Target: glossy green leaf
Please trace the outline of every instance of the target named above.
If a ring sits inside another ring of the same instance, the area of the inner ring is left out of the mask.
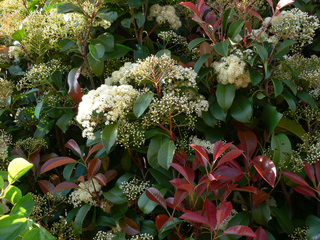
[[[307,103],[315,110],[318,108],[317,105],[315,101],[309,93],[304,91],[298,91],[297,94],[298,97],[303,101]]]
[[[117,138],[118,130],[118,124],[114,123],[106,126],[102,132],[102,142],[105,149],[107,153],[108,154],[109,154],[112,147],[115,143]]]
[[[273,214],[275,215],[278,222],[281,228],[289,235],[294,231],[294,226],[292,222],[292,219],[288,217],[288,215],[285,209],[281,209],[274,207],[271,206],[270,208]],[[289,211],[290,213],[290,209],[288,209]]]
[[[266,104],[262,113],[262,118],[265,124],[269,135],[271,134],[279,122],[283,115],[282,113],[277,112],[276,107],[273,106],[269,104]]]
[[[267,61],[268,57],[268,52],[262,45],[258,44],[254,44],[263,63]]]
[[[140,228],[141,233],[145,233],[155,237],[156,236],[158,231],[157,230],[156,226],[154,222],[150,220],[142,220],[141,223],[141,230]]]
[[[224,111],[217,102],[214,102],[214,103],[210,105],[209,110],[212,116],[213,116],[217,119],[223,121],[227,120],[226,119],[227,113],[224,112]]]
[[[114,47],[114,51],[112,52],[108,52],[106,55],[106,59],[110,60],[111,59],[115,59],[120,58],[124,56],[130,51],[132,50],[131,48],[120,44],[116,44]]]
[[[232,8],[228,8],[227,11],[226,9],[223,15],[223,19],[222,24],[223,28],[223,32],[226,33],[226,28],[227,30],[228,23],[230,20],[233,14],[233,12]]]
[[[34,206],[34,201],[33,201],[31,193],[30,192],[25,195],[25,196],[18,200],[16,204],[13,207],[11,211],[11,215],[18,215],[22,217],[30,217],[28,216],[32,213]]]
[[[101,35],[96,39],[97,43],[101,43],[104,47],[105,48],[105,52],[113,52],[114,50],[114,37],[109,33],[105,33]]]
[[[97,76],[101,76],[103,74],[104,68],[104,61],[96,59],[95,59],[91,53],[88,54],[88,59],[90,67],[93,73]]]
[[[130,26],[134,19],[134,17],[130,17],[132,18],[126,18],[121,21],[121,25],[125,28],[130,28]]]
[[[145,214],[150,214],[158,204],[155,202],[151,200],[147,197],[145,191],[139,198],[138,203],[139,209]],[[167,189],[162,187],[161,185],[156,185],[152,187],[159,189],[163,196],[167,193]]]
[[[195,38],[197,39],[193,39],[188,45],[188,49],[190,50],[192,49],[204,41],[209,40],[206,38]]]
[[[173,187],[171,183],[170,184],[170,180],[172,180],[172,175],[171,176],[168,174],[172,173],[171,169],[167,170],[162,168],[157,168],[159,169],[149,169],[150,172],[152,176],[156,181],[157,183],[162,185],[164,187],[168,189],[172,189]]]
[[[306,220],[306,225],[310,227],[307,232],[307,239],[310,240],[319,240],[320,238],[320,219],[317,217],[313,215],[309,215]]]
[[[146,0],[128,0],[128,4],[129,4],[131,8],[136,8],[142,5],[145,1]]]
[[[286,89],[284,89],[281,95],[284,98],[292,112],[295,112],[297,107],[296,106],[296,100],[294,96]]]
[[[74,115],[74,113],[72,112],[68,112],[66,113],[65,113],[58,119],[56,123],[59,128],[65,133],[68,129],[70,125],[70,121],[73,119]]]
[[[26,233],[22,239],[23,240],[32,240],[39,239],[52,240],[56,239],[44,228],[43,227],[39,228],[34,228]]]
[[[252,68],[249,68],[249,72],[250,78],[251,81],[254,86],[260,83],[263,79],[263,75],[260,73],[251,69]]]
[[[8,180],[11,184],[16,181],[31,169],[33,165],[26,160],[22,158],[14,158],[10,163],[8,167]]]
[[[105,52],[105,49],[103,45],[99,43],[94,45],[92,44],[89,45],[89,50],[91,54],[91,55],[96,61],[100,61],[103,56]]]
[[[158,153],[158,161],[160,166],[166,169],[169,169],[170,165],[168,164],[172,163],[173,158],[175,151],[175,145],[173,141],[171,141],[161,144],[161,146]]]
[[[115,204],[122,204],[127,202],[127,199],[122,190],[118,187],[115,187],[111,189],[107,192],[104,192],[103,194],[106,199],[111,202]]]
[[[73,47],[76,43],[75,41],[68,39],[64,39],[60,40],[59,44],[60,52],[63,52],[68,50]]]
[[[300,138],[301,140],[304,134],[305,134],[305,130],[298,124],[290,119],[283,117],[282,117],[277,126],[279,128],[281,128],[290,132],[294,134]]]
[[[228,32],[228,36],[230,39],[234,39],[240,32],[242,28],[244,25],[245,21],[242,19],[238,19],[240,20],[237,20],[231,23],[231,25],[229,27]]]
[[[288,165],[289,161],[290,161],[292,149],[290,140],[289,139],[285,134],[281,133],[282,134],[274,135],[272,136],[271,143],[271,148],[273,151],[273,157],[272,159],[276,166],[279,167],[279,163],[282,162],[284,166]]]
[[[234,85],[230,84],[229,85],[225,85],[219,82],[216,93],[217,101],[219,105],[226,113],[229,108],[230,108],[233,102],[235,95],[235,89]]]
[[[158,160],[158,154],[161,146],[166,143],[170,141],[170,139],[168,136],[162,135],[158,135],[152,138],[148,148],[147,157],[149,163],[151,167],[156,168],[157,168],[160,166]]]
[[[30,219],[26,218],[22,218],[18,215],[7,215],[0,217],[0,240],[13,240],[17,239],[19,235],[23,232],[27,231],[32,225],[33,221]]]
[[[194,70],[197,74],[198,73],[200,69],[205,62],[211,55],[209,53],[205,53],[207,54],[202,55],[196,62],[194,66]]]
[[[150,51],[149,50],[146,46],[142,46],[138,44],[135,46],[137,46],[137,50],[134,50],[134,60],[137,61],[140,59],[142,60],[149,56],[150,55]]]
[[[145,17],[143,13],[141,12],[137,12],[139,13],[135,13],[133,16],[136,20],[136,21],[138,28],[141,28],[142,26],[145,22]]]
[[[22,40],[25,36],[26,35],[25,30],[23,27],[22,29],[18,30],[15,31],[11,36],[11,38],[19,42],[23,41]]]
[[[285,83],[285,86],[286,84],[295,96],[297,93],[297,89],[295,85],[293,85],[295,84],[287,80],[283,79],[280,80],[284,83]]]
[[[82,228],[83,222],[87,215],[87,214],[91,208],[91,205],[87,204],[86,204],[82,206],[77,213],[74,222],[74,232],[77,236],[78,235],[82,233]]]
[[[18,202],[19,198],[20,200],[22,196],[21,190],[18,188],[12,185],[8,186],[5,190],[4,194],[4,198],[8,200],[12,203],[14,204]]]
[[[236,96],[230,109],[230,115],[238,121],[243,123],[247,123],[251,122],[252,115],[253,113],[253,109],[251,103],[248,99],[248,98],[242,95],[237,95],[239,96]]]
[[[103,216],[99,216],[96,223],[100,226],[115,227],[116,227],[116,225],[115,221],[110,218],[110,217],[102,215]]]
[[[213,127],[217,124],[218,120],[213,116],[212,115],[210,111],[206,111],[205,113],[203,110],[202,115],[202,117],[204,121],[208,126]]]
[[[146,93],[141,95],[140,95],[135,102],[133,108],[134,113],[137,118],[138,118],[143,114],[150,104],[154,96],[154,93]]]
[[[214,50],[219,54],[224,57],[227,57],[228,55],[228,48],[229,40],[227,39],[223,42],[217,42],[214,46]]]
[[[291,46],[297,42],[297,41],[290,39],[289,40],[285,40],[285,41],[279,44],[278,45],[277,50],[274,56],[273,55],[273,60],[279,59],[280,58],[287,54],[290,50],[290,46]]]
[[[255,222],[260,225],[267,226],[268,223],[271,218],[271,213],[270,208],[267,202],[265,201],[262,202],[256,206],[255,205],[252,209],[252,216]]]
[[[282,92],[284,88],[283,89],[283,85],[281,81],[276,80],[272,80],[274,88],[274,91],[275,97],[279,96]]]

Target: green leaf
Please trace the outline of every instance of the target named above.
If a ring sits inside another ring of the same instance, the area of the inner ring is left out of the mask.
[[[142,5],[145,1],[146,0],[128,0],[128,3],[131,8],[136,8]]]
[[[155,237],[157,234],[157,229],[155,223],[151,220],[142,220],[141,223],[141,227],[140,227],[141,229],[140,230],[142,234],[144,234],[142,233],[148,234]]]
[[[149,145],[147,155],[148,162],[152,168],[159,168],[158,155],[160,148],[162,145],[170,141],[170,138],[167,136],[161,134],[161,135],[154,136],[151,140]]]
[[[319,240],[320,238],[320,219],[317,217],[313,215],[309,215],[306,220],[306,225],[310,227],[310,228],[307,232],[307,239],[310,240]]]
[[[110,33],[106,33],[101,35],[96,39],[94,40],[99,41],[96,43],[101,43],[104,47],[106,52],[113,52],[114,50],[114,38]]]
[[[18,202],[19,198],[20,200],[22,196],[21,190],[18,188],[12,185],[8,186],[5,190],[4,194],[4,198],[8,200],[12,203],[14,204]]]
[[[30,217],[28,216],[32,213],[34,206],[34,201],[33,201],[31,193],[29,191],[29,193],[20,199],[18,201],[13,207],[11,211],[11,215],[18,215],[22,217]]]
[[[228,32],[228,36],[230,39],[234,39],[240,32],[245,22],[243,19],[238,19],[240,20],[237,20],[231,23],[231,26],[230,24]]]
[[[48,134],[50,130],[51,130],[55,123],[55,119],[52,119],[52,120],[48,122],[47,120],[44,121],[39,124],[37,128],[36,132],[35,132],[33,137],[36,139],[38,138],[42,138],[46,136],[46,134]]]
[[[271,217],[271,213],[270,208],[267,202],[265,201],[262,202],[256,206],[253,206],[252,211],[252,216],[255,222],[261,225],[267,226],[268,223]]]
[[[202,115],[202,117],[204,121],[208,126],[213,127],[217,124],[218,120],[213,116],[212,115],[210,111],[206,111],[205,113],[203,110]]]
[[[87,214],[91,208],[91,206],[92,205],[86,204],[82,206],[77,213],[77,214],[74,221],[74,232],[76,235],[80,235],[82,232],[82,228],[83,222]]]
[[[104,68],[104,61],[95,59],[91,53],[88,54],[88,59],[90,67],[92,71],[95,75],[99,77],[100,76],[103,74]]]
[[[52,240],[56,239],[44,228],[43,227],[39,228],[34,228],[26,233],[23,238],[22,240],[32,240],[39,239]]]
[[[209,53],[205,53],[207,54],[202,55],[196,62],[194,66],[194,70],[197,74],[204,63],[211,55]]]
[[[297,89],[295,85],[291,82],[287,80],[283,79],[280,80],[287,85],[294,95],[298,94],[297,93]]]
[[[286,40],[283,42],[278,44],[277,50],[274,56],[273,55],[273,60],[279,59],[280,58],[287,54],[290,50],[290,46],[291,46],[297,42],[297,41],[289,39],[290,40]]]
[[[225,85],[219,82],[216,93],[217,101],[219,105],[226,113],[229,108],[230,108],[233,102],[235,95],[235,89],[234,85],[228,84],[230,85]]]
[[[214,102],[214,103],[210,105],[209,109],[211,114],[217,119],[222,121],[226,121],[227,112],[226,114],[224,111],[217,102]]]
[[[64,134],[67,131],[70,125],[70,121],[73,119],[74,115],[74,113],[72,112],[69,112],[65,113],[60,117],[56,123],[56,124],[63,132]]]
[[[116,44],[114,49],[116,49],[112,52],[110,52],[106,54],[106,59],[110,60],[111,59],[115,59],[120,58],[124,56],[130,51],[132,50],[131,48],[120,44]]]
[[[4,180],[8,180],[8,172],[6,171],[0,171],[0,177]]]
[[[10,184],[11,184],[16,181],[31,169],[33,165],[26,160],[22,158],[14,158],[10,163],[8,167],[8,180]]]
[[[127,202],[127,199],[122,190],[118,187],[115,187],[111,189],[107,192],[104,192],[103,194],[106,199],[111,202],[115,204],[122,204]]]
[[[197,38],[193,40],[188,44],[188,49],[190,50],[192,49],[204,41],[209,40],[206,38]]]
[[[292,150],[291,143],[289,139],[285,134],[281,133],[282,134],[274,135],[272,136],[271,143],[271,149],[274,151],[272,160],[278,168],[279,166],[280,161],[286,163],[283,165],[288,165],[291,157],[290,157]]]
[[[112,23],[113,22],[118,18],[118,16],[117,12],[108,12],[106,13],[98,13],[98,15],[97,16],[104,20],[105,20]]]
[[[282,113],[277,112],[276,107],[273,106],[269,104],[266,104],[262,113],[262,118],[265,124],[269,135],[271,134],[281,119],[283,115]]]
[[[112,218],[115,220],[113,221],[117,221],[125,215],[128,210],[128,203],[126,202],[123,204],[115,204],[112,209]]]
[[[222,24],[223,28],[223,33],[226,33],[227,28],[229,20],[230,20],[233,14],[233,10],[230,8],[229,8],[226,10],[225,11],[223,15],[223,20]]]
[[[172,163],[173,158],[175,151],[175,145],[173,141],[169,141],[169,142],[162,144],[161,145],[161,146],[158,153],[158,161],[160,166],[166,169],[169,169],[170,165],[168,164]]]
[[[253,110],[251,103],[248,99],[248,98],[242,95],[239,95],[235,97],[235,98],[229,112],[230,112],[231,116],[237,120],[238,121],[244,123],[250,123],[252,118]]]
[[[286,101],[293,113],[294,112],[296,111],[296,100],[292,94],[286,89],[284,89],[281,95]]]
[[[163,50],[159,50],[156,54],[157,57],[159,58],[163,55],[165,54],[170,57],[171,57],[171,51],[167,49],[161,49]]]
[[[63,39],[59,41],[59,44],[60,52],[63,52],[68,50],[76,44],[76,42],[72,40],[68,39]]]
[[[158,204],[155,202],[151,200],[146,196],[146,192],[144,192],[139,198],[138,203],[139,209],[145,214],[150,214]],[[167,189],[162,187],[161,185],[156,185],[152,187],[154,187],[159,190],[162,194],[164,197],[167,192]]]
[[[270,207],[273,214],[275,215],[278,222],[281,228],[289,235],[294,231],[294,226],[292,222],[292,219],[288,217],[288,215],[284,209],[279,209],[275,207]],[[289,211],[290,213],[290,209],[288,209]]]
[[[251,68],[249,68],[249,72],[250,78],[251,81],[254,86],[260,83],[263,79],[263,75],[258,72],[255,71]]]
[[[172,171],[170,171],[171,169],[169,171],[162,168],[157,168],[159,169],[149,169],[149,170],[151,174],[158,184],[160,184],[164,187],[168,189],[172,189],[173,187],[171,183],[170,182],[172,179]],[[171,172],[171,176],[169,175]]]
[[[143,114],[150,104],[154,96],[154,93],[146,93],[141,95],[140,95],[135,102],[133,107],[133,111],[136,117],[138,118]]]
[[[276,80],[272,80],[274,86],[275,96],[276,97],[280,95],[282,93],[283,89],[283,85],[280,81]]]
[[[0,178],[0,188],[1,190],[4,186],[4,181],[1,175]]]
[[[26,35],[25,30],[23,27],[22,29],[15,31],[11,36],[11,38],[18,41],[19,42],[23,41],[22,40],[25,36]]]
[[[228,228],[231,227],[238,225],[242,225],[247,226],[250,224],[251,216],[251,214],[247,211],[242,211],[237,214],[237,215],[232,218],[228,224]]]
[[[110,217],[102,215],[103,216],[99,216],[96,223],[100,226],[115,227],[116,227],[116,225],[115,221],[110,218]]]
[[[255,46],[262,61],[264,64],[267,61],[268,57],[268,52],[262,45],[258,44],[254,44],[254,46]]]
[[[114,123],[115,124],[110,124],[106,126],[102,132],[102,142],[105,149],[107,153],[108,154],[109,154],[112,147],[116,141],[118,132],[117,126],[118,128],[118,124]]]
[[[303,101],[307,103],[315,110],[319,109],[318,108],[316,103],[312,97],[308,92],[302,91],[298,91],[297,94],[298,97]]]
[[[4,215],[5,214],[4,211],[3,206],[4,205],[0,204],[0,217]]]
[[[225,57],[229,56],[228,55],[228,48],[229,40],[227,39],[223,42],[217,42],[214,46],[214,50],[219,54]]]
[[[306,132],[305,131],[300,125],[293,121],[287,118],[283,117],[282,117],[277,126],[277,128],[281,128],[286,130],[294,134],[300,138],[301,139]]]
[[[103,45],[99,43],[94,45],[92,44],[89,45],[89,50],[91,54],[91,55],[96,61],[100,61],[103,56],[105,52],[105,49]]]
[[[32,226],[32,222],[33,222],[31,219],[23,218],[17,215],[7,215],[0,217],[0,240],[13,240],[18,239],[18,236],[22,233],[26,231]]]
[[[136,20],[136,21],[138,28],[141,28],[142,26],[145,22],[145,17],[143,13],[141,12],[137,12],[139,13],[135,13],[133,16]]]
[[[150,55],[150,51],[149,50],[146,46],[142,46],[138,44],[135,46],[137,46],[137,50],[134,50],[134,60],[136,61],[140,59],[142,60],[149,56]]]
[[[121,25],[125,28],[130,28],[130,26],[134,19],[134,17],[130,17],[132,18],[126,18],[121,21]]]
[[[80,7],[77,6],[71,3],[63,3],[65,4],[58,5],[58,13],[67,13],[74,12],[83,13]]]

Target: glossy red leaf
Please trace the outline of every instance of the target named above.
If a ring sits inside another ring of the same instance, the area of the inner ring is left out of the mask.
[[[249,160],[255,151],[257,146],[257,138],[255,134],[251,131],[238,131],[238,136],[241,143],[241,146],[245,153],[245,155]]]
[[[250,192],[254,194],[257,194],[257,188],[255,187],[250,186],[246,186],[244,187],[236,188],[233,190],[241,191]]]
[[[101,185],[105,186],[107,183],[107,181],[105,177],[102,173],[97,173],[99,174],[96,174],[93,178],[97,180]]]
[[[252,197],[253,205],[257,205],[262,202],[267,200],[269,197],[269,196],[266,192],[262,190],[258,190],[257,193],[252,195]]]
[[[231,143],[233,142],[228,142],[230,143],[227,143],[220,147],[217,152],[214,158],[214,159],[218,159],[226,150],[237,150],[238,148]]]
[[[82,154],[79,146],[75,140],[71,139],[65,144],[65,148],[66,147],[74,151],[81,157],[82,157]]]
[[[232,160],[233,160],[239,156],[243,153],[243,151],[239,149],[235,149],[230,151],[224,155],[223,156],[219,161],[217,165],[218,166],[219,166]]]
[[[195,171],[202,165],[200,161],[199,161],[197,157],[195,157],[192,163],[192,167],[193,171]]]
[[[200,223],[205,224],[209,226],[210,225],[207,218],[204,217],[198,213],[194,212],[187,212],[180,216],[181,219],[187,220],[188,220],[188,221]]]
[[[220,206],[220,207],[216,214],[217,223],[220,225],[230,214],[232,210],[232,206],[231,202],[223,202]]]
[[[220,199],[221,202],[225,202],[228,197],[234,189],[237,189],[235,188],[239,185],[237,184],[230,184],[232,185],[227,185],[224,189],[225,191],[222,195]]]
[[[181,2],[178,4],[184,6],[188,8],[197,15],[199,16],[200,14],[197,7],[192,3],[190,2]]]
[[[320,162],[318,159],[315,164],[315,169],[316,173],[317,181],[320,182]]]
[[[173,205],[174,199],[173,197],[168,197],[166,200],[167,206],[171,207],[170,208],[174,209],[174,203]],[[185,209],[182,203],[178,204],[175,208],[176,210],[181,211],[185,211]]]
[[[104,175],[106,179],[106,183],[107,183],[113,179],[114,179],[117,174],[118,173],[114,170],[108,170]]]
[[[123,217],[123,218],[119,220],[119,224],[122,230],[129,235],[135,235],[140,233],[140,231],[139,227],[136,222],[127,217]]]
[[[77,162],[77,161],[69,157],[55,157],[57,158],[53,158],[44,163],[41,168],[41,174],[42,174],[50,170],[60,166],[68,164],[68,163]]]
[[[209,161],[208,153],[207,152],[203,147],[194,145],[194,144],[189,145],[194,148],[195,152],[195,154],[197,158],[202,164],[202,166],[203,164],[206,168]]]
[[[91,155],[92,154],[97,151],[101,149],[103,146],[103,144],[101,140],[100,142],[95,145],[89,150],[87,158],[89,158]]]
[[[252,161],[254,165],[254,166],[264,180],[268,182],[273,188],[275,183],[277,173],[275,164],[274,163],[272,160],[265,156],[259,155],[261,156],[256,156]]]
[[[183,184],[179,186],[179,189],[185,190],[190,193],[193,193],[194,191],[194,186],[188,183],[189,184]]]
[[[174,159],[178,162],[179,162],[185,166],[188,159],[188,155],[184,151],[180,150],[180,152],[176,153],[175,152]]]
[[[58,184],[55,189],[55,193],[56,192],[63,190],[68,189],[80,188],[77,184],[69,182],[63,182],[59,184]]]
[[[220,140],[216,142],[215,143],[213,147],[213,159],[215,160],[222,154],[218,155],[220,154],[217,152],[221,152],[221,148],[223,147],[223,142]]]
[[[203,192],[207,189],[207,184],[205,183],[201,184],[198,184],[195,190],[196,194],[197,197],[201,196]]]
[[[167,209],[166,201],[165,200],[162,194],[158,189],[154,188],[150,188],[146,190],[146,196],[151,200],[157,203],[164,208]]]
[[[170,165],[185,177],[189,182],[189,183],[193,183],[194,181],[195,175],[194,171],[190,168],[188,167],[184,167],[176,163],[170,163]]]
[[[92,176],[98,172],[101,166],[101,160],[99,158],[95,158],[91,160],[88,167],[88,179],[91,179],[91,175]]]
[[[301,177],[295,173],[287,171],[282,171],[281,173],[288,178],[294,182],[300,185],[304,186],[309,187],[309,184]]]
[[[238,170],[242,172],[246,172],[244,170],[239,164],[236,160],[232,160],[228,162],[228,166],[229,165],[233,168]]]
[[[267,234],[264,229],[260,226],[255,232],[256,235],[257,236],[252,239],[254,240],[268,240]]]
[[[180,185],[188,184],[188,181],[184,179],[178,178],[176,178],[170,181],[170,182],[174,187],[179,188]]]
[[[75,68],[70,71],[68,75],[68,81],[69,89],[68,93],[71,97],[72,99],[78,103],[81,102],[81,89],[80,85],[77,80],[79,78],[81,71],[81,67],[80,67],[77,69]]]
[[[38,181],[38,183],[40,187],[44,194],[47,194],[49,192],[51,193],[55,191],[55,186],[50,182],[46,180],[42,180]]]
[[[225,232],[221,235],[233,234],[234,235],[240,235],[250,237],[256,237],[256,235],[249,227],[241,225],[237,225],[232,227],[231,227],[224,231]]]
[[[83,175],[82,175],[78,177],[77,181],[83,182],[84,184],[85,180]]]
[[[294,190],[300,193],[311,197],[315,197],[316,199],[316,195],[315,193],[310,187],[298,185],[298,186],[293,187]]]
[[[286,6],[290,5],[294,3],[294,0],[280,0],[277,5],[276,8],[276,12],[280,10],[282,8]]]
[[[304,169],[307,174],[309,178],[312,182],[314,185],[315,186],[316,186],[315,177],[315,173],[313,167],[310,163],[306,162],[304,164]]]
[[[256,11],[249,7],[248,7],[244,10],[247,10],[245,11],[256,17],[260,19],[261,20],[263,20],[260,14]]]
[[[207,199],[206,199],[204,203],[205,212],[206,214],[206,218],[207,218],[212,231],[214,230],[217,224],[217,220],[216,216],[217,212],[216,206],[212,202]]]
[[[179,189],[175,192],[174,196],[173,207],[174,209],[187,197],[188,193],[187,191],[180,189]]]
[[[163,214],[159,215],[156,218],[155,223],[158,231],[160,231],[163,226],[170,220],[172,219],[168,216]]]

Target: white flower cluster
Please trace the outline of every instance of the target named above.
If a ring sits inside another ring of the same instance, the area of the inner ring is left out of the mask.
[[[12,138],[11,135],[7,134],[2,128],[0,131],[0,147],[1,145],[0,152],[0,158],[3,162],[0,163],[0,169],[2,170],[6,170],[7,168],[7,164],[6,160],[8,156],[8,148],[11,143]]]
[[[113,239],[117,236],[111,232],[98,231],[94,238],[92,239],[95,240],[115,240]]]
[[[102,187],[97,180],[93,179],[90,180],[85,182],[80,182],[79,187],[81,188],[73,190],[69,197],[69,203],[73,204],[75,208],[79,206],[83,203],[87,203],[93,205],[97,205],[97,203],[94,197],[98,197],[102,194],[101,187]]]
[[[144,191],[150,187],[150,182],[148,181],[144,182],[141,180],[134,177],[131,181],[123,181],[119,187],[123,192],[126,196],[129,201],[136,200]]]
[[[137,65],[136,63],[126,62],[118,71],[114,71],[111,76],[105,79],[105,84],[108,85],[119,85],[117,84],[124,85],[131,83],[129,82],[135,79],[135,77],[132,72],[132,71]]]
[[[155,4],[150,7],[150,13],[148,17],[149,22],[150,21],[155,18],[157,23],[160,25],[164,24],[165,23],[169,23],[170,28],[175,29],[177,29],[182,26],[181,22],[176,14],[175,9],[173,6],[168,5],[164,6],[160,6],[159,4]]]
[[[310,145],[308,150],[310,151],[307,152],[307,156],[305,160],[306,161],[310,163],[314,163],[318,160],[320,159],[320,141],[317,142]]]
[[[191,136],[190,139],[190,144],[193,144],[197,146],[200,146],[206,149],[207,152],[211,154],[213,153],[213,148],[214,144],[207,140],[202,140],[200,139],[196,136]]]
[[[153,236],[147,233],[141,233],[143,234],[138,234],[131,237],[130,240],[153,240],[154,238]]]
[[[82,133],[83,137],[87,137],[90,139],[94,139],[94,135],[93,133],[98,123],[104,120],[106,126],[107,125],[116,122],[120,119],[124,118],[132,107],[135,99],[140,93],[130,85],[110,86],[106,85],[102,85],[95,90],[91,90],[88,94],[84,95],[78,109],[78,114],[76,119],[84,128]]]
[[[294,8],[287,11],[283,11],[272,19],[268,32],[274,34],[273,39],[268,41],[274,42],[280,39],[285,39],[283,40],[292,39],[297,40],[300,48],[307,44],[311,44],[313,42],[313,38],[316,30],[320,27],[319,19],[315,16],[309,16],[307,12],[303,12],[298,8]],[[265,26],[270,20],[270,18],[266,18],[263,23]]]
[[[7,103],[6,102],[7,99],[12,95],[14,87],[14,84],[10,81],[0,77],[0,108],[4,108]]]
[[[161,31],[157,36],[165,42],[169,42],[169,40],[171,44],[179,44],[185,46],[189,45],[188,44],[186,37],[179,35],[172,30],[168,31]]]
[[[222,57],[220,61],[213,62],[213,67],[215,71],[217,74],[217,81],[225,85],[230,84],[234,84],[234,85],[236,89],[240,88],[244,88],[248,86],[248,85],[251,81],[250,79],[249,72],[245,70],[246,64],[246,63],[242,58],[235,54],[232,54],[227,57]]]
[[[19,61],[21,56],[24,56],[25,54],[21,48],[20,46],[14,45],[16,46],[11,46],[9,47],[9,51],[8,55],[10,58],[14,58],[15,60]]]

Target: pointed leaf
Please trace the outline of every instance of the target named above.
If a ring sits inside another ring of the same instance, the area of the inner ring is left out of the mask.
[[[238,121],[244,123],[250,123],[253,114],[253,110],[252,105],[248,98],[246,96],[242,95],[237,95],[234,100],[231,107],[229,113],[230,111],[231,116]]]
[[[113,170],[108,170],[104,175],[106,179],[106,182],[108,182],[112,180],[117,175],[117,171]]]
[[[99,158],[95,158],[91,160],[88,167],[88,179],[91,179],[91,176],[97,173],[99,170],[101,166],[101,160]]]
[[[217,211],[216,216],[216,217],[218,224],[221,224],[230,214],[232,210],[232,206],[231,202],[223,202],[221,205],[219,210]]]
[[[87,204],[86,204],[82,206],[77,213],[76,217],[74,221],[74,232],[77,236],[78,235],[82,233],[82,228],[83,222],[87,214],[91,208],[91,205]]]
[[[299,185],[292,188],[294,189],[294,190],[302,194],[312,197],[316,198],[316,196],[313,190],[309,187]]]
[[[117,130],[118,124],[114,123],[115,124],[110,124],[106,126],[102,132],[102,142],[107,154],[109,154],[112,147],[115,143],[117,139],[118,129]]]
[[[156,225],[158,231],[160,231],[165,224],[170,220],[170,217],[166,215],[162,214],[157,216],[155,221]]]
[[[304,165],[304,169],[310,179],[314,185],[315,186],[316,186],[315,177],[315,173],[313,167],[309,162],[305,162]]]
[[[224,233],[222,235],[232,234],[236,235],[240,235],[250,237],[256,237],[256,235],[249,227],[241,225],[239,225],[231,227],[224,231]]]
[[[233,102],[235,95],[235,88],[233,84],[225,85],[219,82],[216,93],[217,101],[219,105],[226,113],[229,108],[230,108]]]
[[[87,158],[89,158],[91,155],[92,154],[97,151],[101,149],[102,147],[103,149],[103,144],[101,140],[99,143],[98,143],[89,150]]]
[[[259,155],[261,156],[256,156],[252,161],[254,165],[254,166],[261,176],[273,187],[274,187],[275,182],[277,173],[276,168],[272,160],[265,156]]]
[[[217,166],[219,166],[232,160],[233,160],[239,156],[243,153],[243,151],[239,149],[235,149],[233,150],[232,150],[224,155],[223,156],[219,161]]]
[[[138,118],[143,114],[150,104],[154,96],[154,93],[146,93],[141,95],[140,95],[136,100],[133,107],[133,111],[136,117]]]
[[[41,168],[41,174],[42,174],[54,168],[74,162],[74,163],[78,161],[68,157],[57,157],[49,160],[44,163]]]
[[[55,187],[55,192],[56,192],[67,189],[75,189],[80,188],[77,184],[70,182],[63,182],[59,184]]]
[[[268,237],[266,231],[260,226],[255,232],[256,236],[253,240],[268,240]]]
[[[231,25],[229,27],[228,33],[228,37],[231,39],[233,39],[239,34],[241,30],[244,25],[245,21],[242,19],[238,19],[240,20],[237,20],[231,23]]]
[[[189,183],[193,183],[195,178],[195,174],[193,170],[192,169],[188,167],[184,167],[180,165],[175,163],[171,163],[170,165],[185,177],[189,182]]]
[[[32,212],[35,204],[34,203],[31,193],[30,192],[28,193],[20,199],[18,201],[13,207],[10,213],[12,215],[18,215],[22,217],[29,217],[29,216]]]
[[[180,216],[181,219],[187,220],[193,222],[201,223],[204,224],[209,225],[208,219],[204,217],[198,213],[194,212],[187,212]]]
[[[106,186],[107,182],[106,178],[105,177],[102,173],[97,173],[99,174],[96,174],[93,178],[97,180],[101,185]]]
[[[154,188],[150,188],[146,190],[146,194],[149,199],[157,203],[164,208],[167,209],[166,201],[165,200],[162,194],[158,189]]]
[[[175,145],[173,141],[169,141],[161,145],[161,146],[158,153],[158,161],[160,166],[166,169],[169,169],[170,165],[172,162],[174,156],[175,150]]]
[[[119,224],[122,230],[128,234],[131,235],[135,235],[140,233],[140,230],[138,225],[134,221],[127,217],[123,217],[119,222]]]
[[[200,16],[200,14],[197,8],[193,3],[189,2],[181,2],[178,4],[184,6],[188,8],[198,16]]]
[[[294,231],[294,226],[292,222],[292,219],[288,217],[288,215],[285,210],[286,209],[279,209],[275,207],[270,207],[273,214],[275,215],[278,222],[282,229],[289,235]],[[290,212],[292,211],[288,209]]]
[[[241,146],[244,151],[247,158],[250,159],[251,157],[254,153],[256,149],[257,145],[257,138],[255,134],[251,131],[238,131],[238,136],[241,143]]]
[[[42,180],[38,181],[38,183],[40,187],[44,194],[47,194],[48,192],[53,193],[55,190],[55,186],[50,182],[46,180]]]
[[[194,145],[194,144],[189,145],[194,148],[197,159],[206,167],[209,161],[208,153],[207,152],[203,147]]]
[[[214,230],[217,224],[217,210],[215,205],[210,200],[206,199],[204,205],[204,207],[206,211],[206,216],[208,220],[209,224],[211,228],[211,231]]]
[[[176,191],[174,195],[173,207],[174,209],[187,197],[188,193],[188,192],[184,190],[179,189],[177,190]]]
[[[77,80],[79,78],[81,71],[81,67],[77,68],[74,68],[69,72],[68,77],[68,81],[69,89],[68,93],[71,97],[72,99],[78,103],[81,102],[81,89],[79,84]]]
[[[280,0],[277,5],[276,8],[276,12],[280,10],[282,8],[286,6],[290,5],[294,3],[294,0]]]
[[[316,173],[317,181],[320,182],[320,160],[318,159],[315,164],[315,169]]]
[[[76,152],[81,158],[82,154],[80,148],[75,140],[71,139],[65,144],[65,148],[66,147]]]
[[[309,187],[309,184],[301,177],[295,173],[287,171],[283,171],[280,173],[294,182],[300,185],[304,186]]]

